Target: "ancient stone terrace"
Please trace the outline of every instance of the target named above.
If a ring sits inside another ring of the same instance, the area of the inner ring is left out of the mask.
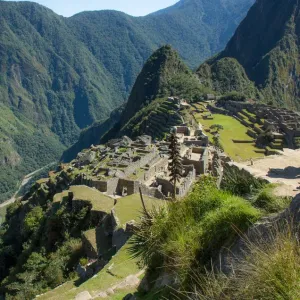
[[[288,110],[284,108],[277,108],[262,104],[253,104],[249,102],[221,101],[218,101],[216,106],[209,106],[210,109],[215,112],[233,115],[240,119],[245,126],[251,127],[252,124],[261,124],[261,126],[255,126],[262,128],[260,129],[253,127],[254,131],[258,134],[270,129],[277,136],[277,140],[283,138],[286,146],[292,149],[300,147],[300,113],[298,112]],[[256,133],[250,132],[251,137],[256,137]],[[243,118],[243,114],[247,120]]]

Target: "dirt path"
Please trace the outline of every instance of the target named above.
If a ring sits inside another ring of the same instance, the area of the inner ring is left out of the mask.
[[[49,164],[48,165],[41,168],[31,173],[26,175],[23,179],[19,187],[19,188],[12,197],[8,200],[0,204],[0,208],[2,208],[11,204],[15,202],[17,198],[17,196],[19,192],[30,180],[34,175],[46,168],[57,162],[53,162]]]
[[[283,196],[294,196],[300,193],[300,150],[283,149],[282,155],[276,155],[270,156],[263,158],[254,160],[251,166],[251,162],[239,163],[234,163],[237,165],[246,169],[254,175],[260,177],[266,178],[269,182],[281,184],[276,190],[276,194]]]

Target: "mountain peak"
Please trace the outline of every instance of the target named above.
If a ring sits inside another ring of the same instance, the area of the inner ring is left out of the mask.
[[[124,125],[132,116],[146,104],[150,102],[154,99],[160,96],[166,96],[166,91],[165,87],[167,83],[168,74],[172,73],[174,75],[180,72],[189,72],[188,68],[184,64],[175,50],[169,45],[165,45],[154,52],[146,62],[136,81],[121,119],[121,123]]]

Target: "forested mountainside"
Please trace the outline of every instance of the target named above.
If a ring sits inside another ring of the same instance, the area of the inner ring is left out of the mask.
[[[173,6],[150,15],[143,17],[132,17],[120,12],[112,11],[84,12],[67,19],[68,24],[73,28],[76,35],[105,66],[118,82],[127,97],[142,66],[151,53],[159,47],[166,44],[171,44],[179,53],[189,67],[194,68],[198,66],[201,61],[222,50],[255,0],[229,0],[224,1],[216,0],[182,0]]]
[[[155,105],[153,103],[160,99],[162,100],[171,96],[185,97],[192,101],[198,99],[203,96],[203,90],[198,79],[188,68],[180,58],[177,52],[167,45],[157,50],[147,61],[136,81],[128,101],[121,116],[120,121],[107,135],[103,137],[102,141],[118,136],[126,135],[134,137],[144,133],[149,134],[146,127],[152,127],[151,123],[154,116],[157,118],[158,111],[163,112],[166,119],[165,125],[163,117],[159,123],[168,133],[168,128],[175,124],[171,123],[169,127],[167,125],[169,119],[175,120],[174,108],[169,109],[160,102]],[[150,134],[154,137],[161,136],[158,129],[155,134]],[[178,123],[182,122],[180,117]]]
[[[258,0],[250,10],[247,16],[240,25],[232,38],[223,52],[201,65],[197,73],[203,82],[217,90],[223,91],[225,90],[230,91],[236,89],[242,92],[246,92],[249,96],[253,96],[253,82],[260,91],[266,102],[290,108],[299,109],[300,107],[299,97],[300,93],[299,86],[299,61],[300,45],[299,41],[300,31],[300,18],[299,13],[300,5],[297,0],[278,0],[274,1]],[[238,70],[235,72],[230,72],[231,77],[230,81],[219,75],[226,72],[223,70]]]
[[[166,100],[170,96],[176,96],[186,98],[192,101],[201,99],[205,93],[211,90],[202,87],[197,77],[185,64],[180,58],[178,54],[170,45],[166,45],[154,52],[146,62],[141,72],[138,76],[131,93],[127,102],[117,114],[113,113],[109,119],[104,122],[97,123],[81,133],[79,140],[70,148],[64,152],[62,160],[66,161],[70,161],[75,158],[78,152],[100,142],[107,142],[107,140],[124,135],[134,138],[139,135],[148,134],[155,138],[163,138],[165,133],[169,132],[172,126],[182,124],[182,119],[176,112],[173,101]]]
[[[99,120],[106,120],[112,111],[125,101],[143,64],[153,51],[163,44],[170,43],[191,67],[195,67],[200,62],[223,48],[244,16],[254,0],[230,1],[182,0],[175,5],[156,14],[138,18],[114,11],[84,12],[69,18],[63,18],[45,7],[29,2],[12,2],[0,1],[0,71],[0,118],[1,140],[0,161],[2,168],[0,190],[0,200],[6,199],[15,190],[18,179],[37,168],[59,158],[64,148],[74,143],[78,138],[80,130]]]

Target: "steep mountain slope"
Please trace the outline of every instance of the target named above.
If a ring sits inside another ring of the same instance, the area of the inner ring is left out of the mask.
[[[177,96],[186,98],[191,100],[199,99],[203,94],[205,90],[201,87],[200,82],[179,57],[179,55],[168,45],[157,50],[147,61],[138,77],[132,90],[131,94],[122,114],[120,120],[111,131],[103,137],[102,142],[117,136],[127,135],[133,137],[143,134],[148,134],[155,138],[162,137],[170,131],[171,126],[182,124],[182,119],[177,112],[178,106],[176,102],[167,100],[168,96]]]
[[[203,79],[203,70],[208,65],[212,67],[227,57],[234,58],[235,60],[227,60],[227,68],[231,68],[233,64],[238,65],[245,71],[250,80],[252,80],[261,91],[264,96],[266,101],[273,101],[278,105],[285,106],[296,109],[300,109],[299,94],[299,63],[300,45],[299,40],[300,30],[299,1],[295,0],[278,0],[274,1],[258,0],[250,10],[247,16],[241,24],[223,52],[200,67],[198,73]],[[219,80],[215,80],[215,86]]]
[[[198,79],[189,69],[180,58],[177,52],[170,46],[166,45],[154,52],[146,62],[141,72],[138,76],[126,105],[113,112],[109,118],[103,122],[98,122],[82,132],[78,141],[72,147],[65,151],[62,157],[62,161],[69,161],[75,158],[78,152],[89,147],[93,144],[98,144],[119,136],[126,135],[133,137],[144,134],[148,134],[155,138],[160,138],[170,131],[171,126],[182,124],[182,117],[177,113],[178,107],[174,101],[166,100],[170,96],[174,96],[185,97],[191,100],[200,98],[204,92],[208,92],[210,89],[203,89]]]
[[[100,143],[101,137],[117,124],[120,120],[121,114],[125,106],[123,105],[113,111],[110,115],[110,117],[105,120],[96,122],[91,126],[83,130],[80,134],[78,141],[65,151],[64,152],[61,158],[62,161],[68,162],[75,158],[76,158],[77,154],[83,150],[89,148],[92,144],[96,145]]]
[[[124,103],[143,64],[153,51],[163,44],[170,43],[180,54],[189,65],[193,67],[213,53],[222,49],[254,0],[232,1],[183,0],[168,9],[145,17],[135,18],[119,12],[107,11],[81,13],[70,18],[64,18],[55,14],[50,10],[35,3],[25,2],[12,2],[0,1],[0,97],[1,109],[0,116],[5,120],[6,114],[18,123],[18,134],[10,130],[8,122],[0,122],[1,142],[2,182],[0,188],[0,200],[11,194],[17,182],[25,173],[33,170],[58,158],[64,147],[69,146],[78,138],[80,131],[98,120],[105,120],[115,108]],[[112,126],[118,120],[99,127],[101,134]],[[37,136],[41,146],[36,150]],[[33,152],[36,157],[35,162],[31,164]],[[22,142],[25,136],[26,143]]]
[[[144,17],[132,17],[120,12],[106,11],[84,12],[67,19],[67,24],[72,27],[76,36],[88,46],[90,50],[105,66],[118,82],[126,98],[128,95],[143,64],[153,51],[165,44],[171,44],[189,66],[194,69],[202,61],[223,49],[238,25],[254,2],[254,0],[181,0],[176,5]]]
[[[1,173],[0,200],[5,199],[15,187],[18,179],[23,175],[51,162],[58,159],[65,146],[71,144],[77,137],[81,129],[89,125],[94,121],[108,116],[110,111],[121,103],[121,98],[116,91],[111,76],[80,42],[75,39],[62,18],[40,5],[29,3],[9,3],[0,1],[0,71],[0,101],[1,161],[2,169]]]

